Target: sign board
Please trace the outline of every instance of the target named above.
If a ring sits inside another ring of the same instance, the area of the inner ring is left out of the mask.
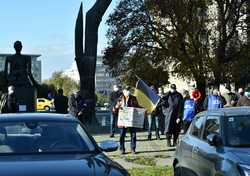
[[[121,109],[119,109],[118,120],[118,127],[128,127],[143,128],[144,124],[145,109],[141,108],[128,107],[124,107]]]
[[[25,105],[19,105],[19,112],[26,112],[27,110],[27,106]]]

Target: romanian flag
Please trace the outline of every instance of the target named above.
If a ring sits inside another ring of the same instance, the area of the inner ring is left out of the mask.
[[[140,80],[137,81],[134,95],[135,95],[140,106],[144,108],[150,113],[154,110],[158,103],[160,99],[160,98],[155,91],[150,88],[144,81],[140,79]]]

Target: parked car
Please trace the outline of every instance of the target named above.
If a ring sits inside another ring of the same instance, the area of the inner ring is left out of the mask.
[[[240,108],[227,108],[203,112],[196,116],[187,132],[183,137],[177,147],[174,162],[173,164],[175,176],[250,176],[250,107],[242,107]]]
[[[53,101],[51,101],[45,98],[37,98],[37,110],[41,110],[50,111],[52,109],[53,109],[54,106]]]
[[[98,176],[122,176],[129,175],[125,169],[121,166],[107,157],[103,152],[115,151],[118,147],[117,143],[113,141],[102,141],[99,147],[91,135],[89,135],[82,124],[75,118],[70,115],[65,115],[41,113],[30,113],[28,114],[4,114],[0,115],[0,167],[1,175],[6,176],[29,176],[33,175],[48,176]]]

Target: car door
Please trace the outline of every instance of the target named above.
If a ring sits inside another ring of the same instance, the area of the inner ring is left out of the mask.
[[[38,99],[37,106],[38,111],[39,110],[43,110],[44,108],[44,102],[46,102],[42,99]]]
[[[215,166],[218,161],[219,157],[219,154],[220,150],[215,147],[210,145],[207,140],[207,136],[212,133],[220,135],[221,132],[220,127],[220,117],[218,116],[207,116],[205,123],[205,124],[201,139],[196,141],[196,146],[194,146],[193,153],[193,158],[194,164],[196,167],[198,175],[202,176],[206,175],[207,176],[213,176],[215,172]]]
[[[186,135],[185,135],[181,141],[180,146],[182,150],[181,164],[183,168],[182,171],[182,175],[189,176],[196,176],[196,168],[194,167],[193,160],[193,155],[192,157],[193,149],[196,145],[197,146],[195,142],[196,141],[201,138],[203,128],[205,119],[206,116],[202,115],[201,116],[197,116],[192,123],[192,124]]]

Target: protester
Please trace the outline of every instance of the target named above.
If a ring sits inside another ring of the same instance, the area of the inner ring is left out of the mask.
[[[58,91],[57,95],[54,100],[54,104],[56,113],[67,114],[68,112],[68,99],[67,97],[63,95],[63,89],[58,89]]]
[[[250,106],[250,87],[249,89],[248,87],[243,95],[242,94],[239,100],[238,101],[237,106]],[[243,92],[245,91],[240,91]]]
[[[196,113],[196,103],[194,99],[190,97],[189,93],[188,91],[184,91],[184,105],[183,110],[184,108],[183,115],[183,127],[185,134],[188,129]]]
[[[211,92],[213,93],[209,95],[205,98],[203,106],[204,108],[204,110],[211,110],[216,109],[223,108],[226,103],[224,98],[221,96],[219,91],[217,90],[219,89],[215,89]]]
[[[181,94],[176,90],[176,85],[174,84],[173,83],[170,87],[170,91],[165,95],[163,97],[160,103],[162,106],[163,113],[165,116],[165,132],[167,140],[167,144],[168,146],[172,146],[171,143],[171,139],[173,135],[173,145],[174,147],[177,143],[178,138],[181,126],[181,122],[183,106],[183,98]]]
[[[69,100],[68,105],[69,103],[69,113],[73,116],[77,118],[82,122],[86,122],[86,117],[84,117],[85,113],[86,112],[88,107],[87,104],[82,96],[81,97],[80,91],[76,91],[70,96]]]
[[[137,98],[132,95],[131,95],[130,91],[130,87],[126,87],[123,91],[123,93],[121,97],[119,98],[115,107],[117,109],[119,109],[125,107],[139,107],[138,103],[136,99]],[[124,127],[120,127],[120,148],[121,154],[125,154],[125,138],[127,130],[131,131],[130,132],[131,140],[131,153],[134,154],[135,154],[136,150],[136,128],[130,127],[128,128]]]
[[[236,106],[238,99],[236,94],[231,91],[231,87],[228,83],[225,88],[226,88],[225,93],[223,95],[224,99],[225,97],[226,105],[225,103],[224,107],[232,107]]]
[[[200,112],[202,109],[202,97],[201,92],[194,86],[196,85],[193,85],[193,89],[191,93],[191,95],[193,98],[195,102],[196,106],[196,113]]]
[[[110,116],[111,123],[110,136],[111,138],[114,137],[116,127],[118,116],[118,111],[115,107],[116,104],[118,99],[122,94],[122,92],[120,91],[118,86],[116,85],[114,85],[113,88],[113,90],[110,95],[110,100],[111,114],[111,118]]]
[[[243,88],[239,88],[238,91],[238,95],[237,93],[238,99],[239,101],[240,97],[244,96],[244,92],[245,93]]]
[[[16,99],[15,87],[13,86],[9,86],[8,89],[8,93],[6,99],[6,104],[3,106],[7,106],[4,108],[5,113],[14,113],[18,112],[17,97]]]
[[[161,107],[159,102],[156,108],[156,109],[158,116],[159,125],[159,129],[162,135],[164,135],[165,127],[165,117],[162,111],[162,105]],[[159,88],[158,90],[158,94],[161,99],[162,99],[164,93],[163,88]],[[161,103],[161,100],[160,101]]]
[[[152,113],[148,113],[147,115],[148,121],[148,140],[151,140],[152,138],[152,131],[153,123],[155,124],[156,134],[156,139],[159,140],[160,140],[159,127],[159,116],[158,116],[160,112],[159,113],[159,108],[156,108]],[[157,93],[157,92],[154,86],[149,87],[156,93]]]

